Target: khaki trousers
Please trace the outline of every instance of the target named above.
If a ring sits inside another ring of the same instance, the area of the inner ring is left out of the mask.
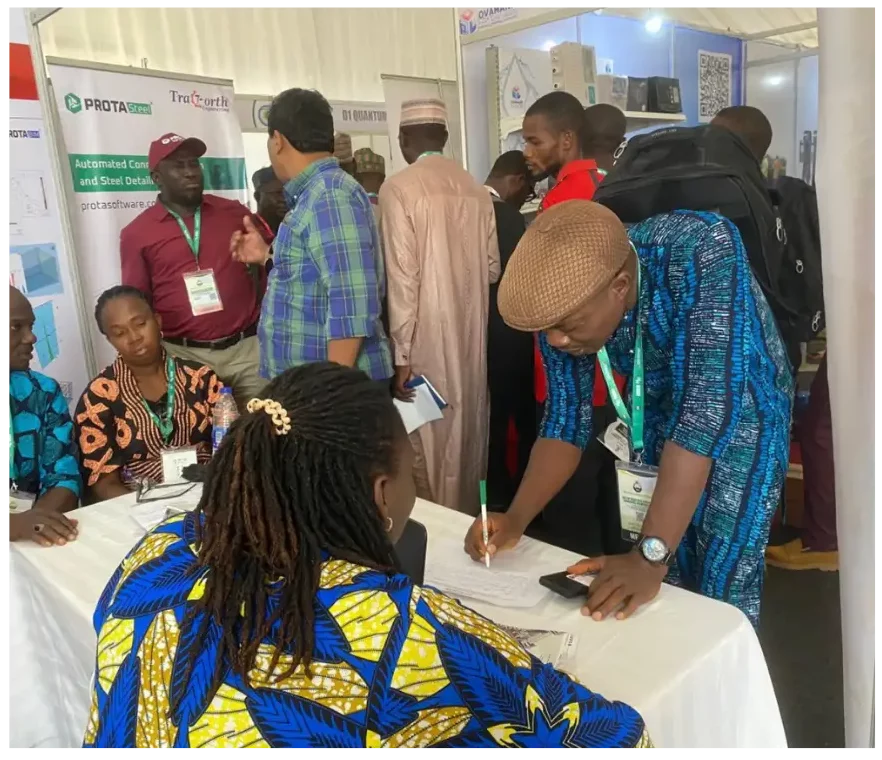
[[[243,412],[248,401],[260,395],[267,382],[259,376],[259,345],[257,335],[243,339],[232,347],[220,350],[186,347],[164,342],[165,349],[175,357],[204,364],[212,368],[224,384],[233,388],[234,395],[239,411]]]

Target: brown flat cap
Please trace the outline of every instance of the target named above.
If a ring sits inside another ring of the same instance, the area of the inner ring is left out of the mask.
[[[604,206],[586,200],[572,200],[554,206],[540,214],[527,230],[509,261],[498,290],[498,308],[503,320],[512,328],[524,331],[540,331],[554,326],[611,282],[627,261],[630,245],[626,230],[615,214]]]

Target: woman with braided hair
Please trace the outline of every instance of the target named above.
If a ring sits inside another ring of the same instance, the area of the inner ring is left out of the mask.
[[[393,548],[414,505],[413,452],[389,393],[360,371],[329,363],[311,363],[287,371],[274,380],[229,431],[216,456],[198,509],[160,524],[136,546],[111,579],[96,609],[97,668],[85,746],[205,747],[534,746],[647,746],[642,718],[629,706],[605,701],[568,677],[535,659],[493,623],[433,589],[417,587],[399,570]]]

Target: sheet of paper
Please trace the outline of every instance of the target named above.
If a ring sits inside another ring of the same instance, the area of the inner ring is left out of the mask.
[[[407,433],[411,433],[423,425],[443,417],[442,413],[434,399],[431,391],[427,385],[421,384],[414,388],[415,393],[412,401],[406,402],[395,399],[394,402],[404,423]]]
[[[564,667],[575,661],[578,644],[578,636],[571,633],[534,629],[528,629],[500,624],[499,627],[514,638],[521,646],[543,662],[557,668]]]
[[[192,509],[197,505],[175,504],[170,504],[166,502],[149,502],[141,504],[137,504],[130,509],[129,514],[147,533],[166,519],[176,514],[182,513]]]
[[[495,560],[491,564],[491,568],[487,569],[483,564],[474,562],[462,552],[463,561],[459,556],[445,558],[445,561],[428,561],[425,576],[426,584],[435,587],[456,598],[466,598],[486,602],[500,607],[521,608],[529,608],[538,604],[546,594],[546,589],[540,585],[534,576],[526,573],[503,570]]]

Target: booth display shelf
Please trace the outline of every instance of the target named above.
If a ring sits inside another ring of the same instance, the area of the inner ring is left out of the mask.
[[[625,111],[627,130],[629,133],[636,130],[656,126],[661,126],[686,121],[686,116],[682,113],[664,113],[632,111]]]

